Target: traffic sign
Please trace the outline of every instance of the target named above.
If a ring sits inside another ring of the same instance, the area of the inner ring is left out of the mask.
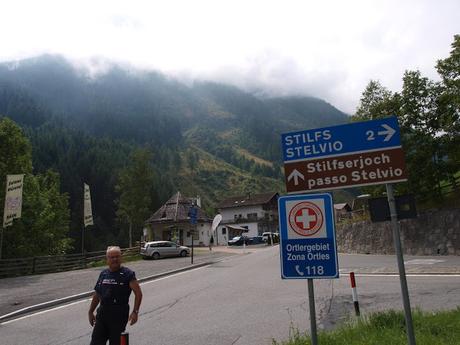
[[[399,128],[396,116],[387,118],[316,129],[306,131],[283,134],[282,138],[286,186],[288,193],[298,193],[341,188],[380,184],[390,182],[401,182],[407,180],[405,169],[404,153],[401,146]]]
[[[196,224],[197,222],[197,218],[198,210],[196,206],[194,205],[192,205],[189,210],[190,223],[192,224]]]
[[[332,197],[329,193],[318,194],[283,196],[279,198],[278,203],[279,208],[280,242],[281,273],[282,279],[334,278],[338,278],[339,274],[335,235],[333,207]]]
[[[380,150],[384,148],[393,148],[401,146],[399,129],[397,117],[391,117],[368,121],[360,122],[355,122],[347,124],[282,134],[282,141],[284,162],[290,162],[321,157],[334,156],[348,153],[359,152],[374,150]]]

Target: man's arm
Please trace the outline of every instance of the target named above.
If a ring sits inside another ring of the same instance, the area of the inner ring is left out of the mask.
[[[88,313],[88,317],[90,325],[93,326],[94,326],[96,319],[94,313],[95,310],[100,301],[100,299],[96,291],[95,293],[94,291],[93,295]]]
[[[134,279],[130,281],[129,285],[130,287],[133,291],[135,296],[134,307],[132,312],[130,316],[129,317],[130,325],[132,325],[136,323],[138,319],[138,314],[142,299],[142,292],[139,284],[137,280],[135,279]]]

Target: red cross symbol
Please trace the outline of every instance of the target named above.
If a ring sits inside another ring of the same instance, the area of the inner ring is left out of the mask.
[[[324,219],[323,214],[320,208],[315,204],[311,202],[304,201],[295,205],[291,210],[289,214],[289,224],[292,229],[298,234],[304,236],[311,236],[318,232],[321,228],[323,224]]]
[[[309,230],[314,227],[317,223],[318,219],[317,215],[313,209],[308,207],[306,207],[298,210],[295,215],[295,223],[301,228],[305,230]]]

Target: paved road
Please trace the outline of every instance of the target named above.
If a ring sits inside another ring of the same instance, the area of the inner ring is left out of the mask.
[[[229,257],[220,263],[142,284],[145,298],[141,310],[139,323],[127,329],[131,334],[131,343],[137,345],[157,345],[206,344],[239,345],[270,344],[272,338],[284,339],[288,336],[290,325],[304,332],[308,326],[308,307],[305,281],[280,280],[278,247],[261,250],[250,255]],[[76,303],[0,324],[1,341],[3,345],[19,344],[24,345],[64,344],[77,345],[88,344],[91,330],[86,319],[89,299]],[[408,281],[412,299],[412,306],[424,309],[452,308],[460,304],[460,277],[455,275],[439,275],[434,277],[424,276],[409,276]],[[320,328],[328,328],[344,319],[351,317],[353,310],[348,278],[344,275],[338,280],[315,280],[316,301]],[[391,275],[362,276],[358,277],[358,291],[361,297],[361,306],[363,313],[390,308],[401,309],[399,277]],[[365,260],[371,260],[372,256],[365,256]],[[344,257],[344,265],[353,266],[350,262],[346,264]],[[356,258],[350,256],[349,261]]]
[[[374,274],[387,273],[398,273],[396,257],[393,255],[377,255],[355,254],[339,254],[339,261],[340,271],[343,273],[354,271],[358,273],[370,273]],[[460,274],[460,256],[404,256],[406,273],[411,274]]]
[[[79,270],[65,272],[0,279],[0,315],[4,315],[17,310],[33,305],[64,297],[81,293],[92,290],[101,270],[104,268],[102,267]],[[129,262],[126,265],[135,271],[138,278],[140,278],[161,273],[180,268],[190,266],[190,257],[183,258],[170,258],[158,260],[143,260],[135,262]],[[200,248],[195,250],[194,263],[200,263],[233,255],[236,251],[218,252],[214,251],[210,254],[208,249]]]

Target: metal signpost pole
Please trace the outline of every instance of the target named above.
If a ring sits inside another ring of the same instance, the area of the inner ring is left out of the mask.
[[[3,239],[3,233],[4,229],[2,225],[0,225],[0,259],[2,259],[2,255]]]
[[[191,264],[193,264],[194,254],[194,235],[196,231],[196,225],[193,225],[192,234],[192,240],[191,257]]]
[[[407,181],[407,176],[397,117],[392,117],[282,134],[281,138],[282,142],[286,187],[287,194],[300,193],[309,193],[317,191],[339,189],[371,185],[386,184],[393,231],[401,282],[409,345],[415,345],[409,298],[400,239],[395,202],[391,183]],[[287,197],[280,197],[279,202],[280,231],[281,237],[280,249],[283,279],[322,278],[338,278],[337,260],[332,248],[336,252],[334,225],[331,219],[330,232],[318,234],[318,227],[322,229],[322,218],[333,218],[332,199],[328,200],[326,209],[326,198],[318,194],[316,198],[324,198],[324,204],[310,205],[312,196],[304,195],[305,201],[294,205],[295,199],[290,199],[289,204]],[[304,258],[306,253],[296,249],[311,240],[318,248],[317,253],[328,254],[329,259],[335,258],[329,262],[320,255],[314,263],[310,260],[288,260],[287,257]],[[309,280],[309,291],[313,296],[313,284]],[[310,299],[311,310],[315,307]],[[314,335],[312,322],[312,343]],[[334,261],[336,270],[331,266]],[[326,220],[326,231],[328,225]]]
[[[315,306],[314,289],[313,279],[309,279],[307,280],[308,286],[309,306],[310,314],[310,325],[311,341],[312,345],[316,345],[318,344],[317,335],[316,314]]]
[[[386,184],[387,195],[390,211],[392,228],[395,247],[398,265],[402,294],[405,316],[407,333],[408,341],[409,345],[416,345],[411,312],[410,301],[407,284],[405,268],[400,237],[399,224],[397,218],[397,214],[393,188],[393,184]]]
[[[197,213],[198,211],[193,202],[192,205],[189,210],[189,214],[191,226],[191,239],[192,243],[191,254],[191,264],[193,264],[194,250],[194,236],[196,232],[197,226]]]
[[[82,228],[81,239],[82,243],[81,246],[81,252],[83,255],[84,251],[84,233],[85,227],[83,224]]]

